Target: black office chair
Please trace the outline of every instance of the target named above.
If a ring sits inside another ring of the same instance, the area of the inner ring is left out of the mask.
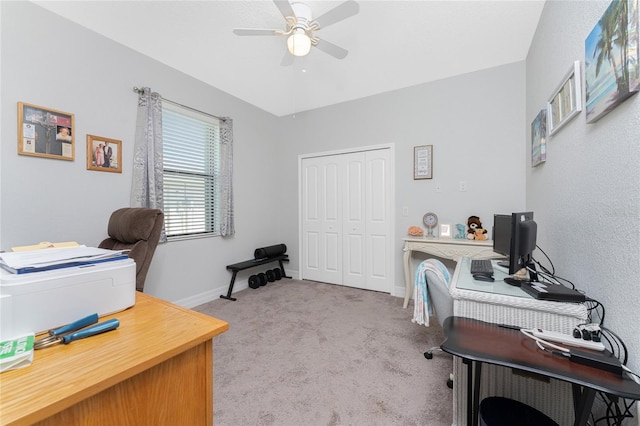
[[[507,398],[494,396],[483,399],[480,404],[479,411],[479,418],[480,426],[510,426],[514,425],[525,426],[560,426],[556,422],[541,412],[532,407],[515,400]]]

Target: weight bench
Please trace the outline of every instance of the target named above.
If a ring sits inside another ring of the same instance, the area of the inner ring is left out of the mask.
[[[286,274],[283,264],[284,261],[288,262],[289,260],[288,255],[284,254],[260,259],[254,259],[229,265],[225,268],[233,272],[228,290],[227,295],[221,295],[220,298],[235,301],[238,299],[231,297],[231,296],[237,273],[240,271],[267,264],[278,261],[282,277],[289,278]]]

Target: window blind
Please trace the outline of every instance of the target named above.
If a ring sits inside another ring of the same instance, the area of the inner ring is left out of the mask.
[[[218,221],[216,216],[219,197],[218,177],[220,165],[220,140],[219,121],[216,117],[168,102],[163,102],[163,163],[165,230],[168,238],[214,234],[218,234]]]

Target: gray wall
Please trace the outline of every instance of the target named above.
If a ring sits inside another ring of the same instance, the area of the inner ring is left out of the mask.
[[[463,223],[470,214],[478,214],[489,229],[494,211],[508,212],[524,207],[524,179],[523,164],[525,155],[524,138],[524,62],[439,81],[289,117],[278,118],[70,22],[29,2],[2,2],[2,117],[0,245],[3,249],[43,241],[73,240],[95,246],[105,237],[109,213],[129,203],[131,162],[137,98],[131,87],[146,85],[170,99],[210,113],[234,117],[235,158],[236,235],[230,239],[216,238],[173,242],[159,246],[148,274],[146,292],[190,307],[216,297],[226,288],[230,276],[224,266],[250,257],[256,247],[283,242],[289,247],[291,262],[286,269],[295,276],[298,269],[297,164],[299,154],[391,143],[396,144],[396,218],[397,256],[395,260],[396,295],[403,295],[401,239],[410,225],[419,225],[424,211],[436,211],[442,222]],[[19,100],[76,114],[76,159],[72,162],[16,155],[16,104]],[[123,140],[123,174],[114,174],[86,170],[86,133]],[[414,181],[412,177],[413,146],[434,144],[434,180]],[[52,33],[56,35],[56,49],[42,48]],[[248,273],[239,275],[237,289],[245,287]],[[468,192],[458,192],[458,181],[468,181]],[[410,210],[408,218],[400,215],[404,205]],[[435,193],[435,185],[440,184],[443,192]]]
[[[2,249],[45,241],[74,241],[95,246],[104,238],[110,213],[115,209],[129,205],[137,96],[132,90],[133,86],[148,86],[169,99],[212,114],[234,117],[235,153],[236,236],[232,238],[211,238],[168,243],[158,247],[147,279],[146,292],[170,300],[190,304],[220,295],[219,287],[227,288],[230,276],[224,266],[252,257],[254,248],[282,242],[276,227],[278,206],[271,198],[276,191],[274,163],[277,159],[274,146],[279,130],[276,118],[242,101],[64,19],[28,2],[2,2],[2,65],[1,202],[0,245]],[[17,104],[19,100],[75,114],[75,162],[17,155]],[[86,133],[123,140],[123,174],[86,171]]]
[[[640,265],[640,241],[637,230],[640,213],[640,96],[635,95],[594,124],[586,124],[585,110],[547,141],[547,162],[536,168],[526,167],[527,183],[527,207],[535,212],[539,233],[539,243],[553,260],[558,274],[571,280],[591,297],[606,305],[606,324],[620,335],[628,346],[631,355],[630,364],[635,371],[640,370],[640,290],[638,272]],[[527,95],[526,108],[527,124],[533,120],[576,59],[580,61],[584,76],[584,41],[608,6],[608,1],[579,2],[547,1],[527,59]],[[582,97],[584,102],[584,81]]]
[[[297,155],[390,143],[395,145],[395,220],[396,246],[395,271],[396,295],[403,295],[402,240],[410,225],[422,225],[422,215],[428,211],[435,211],[441,223],[465,223],[469,215],[479,215],[485,227],[491,230],[494,213],[507,213],[524,208],[525,199],[523,166],[525,161],[524,128],[524,63],[516,63],[395,91],[308,112],[296,114],[296,118],[287,118],[288,137],[278,147],[283,166],[281,180],[286,186],[283,212],[286,216],[286,223],[297,223],[297,197],[288,196],[297,192]],[[434,145],[433,180],[413,180],[413,146]],[[298,228],[285,227],[282,236],[287,240],[297,242]],[[459,181],[467,181],[467,192],[459,192]],[[408,207],[409,215],[402,217],[402,207]],[[438,184],[443,191],[436,192]]]

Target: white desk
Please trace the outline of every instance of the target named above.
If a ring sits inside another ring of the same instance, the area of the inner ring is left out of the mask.
[[[526,328],[536,327],[570,334],[575,326],[586,321],[587,311],[583,304],[554,302],[537,300],[526,293],[521,289],[504,283],[502,279],[507,276],[507,270],[494,264],[494,282],[474,281],[470,274],[470,258],[461,258],[458,263],[451,282],[450,290],[454,303],[454,315],[471,318],[493,323],[514,325]],[[561,425],[573,424],[573,410],[566,407],[572,407],[573,398],[570,384],[553,379],[546,382],[539,379],[521,375],[508,368],[485,364],[482,371],[480,394],[480,400],[487,396],[503,396],[518,400],[536,408],[549,416]],[[454,424],[466,424],[466,386],[467,380],[466,369],[460,358],[454,358]]]
[[[414,284],[413,279],[414,275],[411,268],[412,260],[412,252],[416,251],[425,253],[446,259],[455,260],[462,257],[478,259],[488,259],[499,258],[503,257],[492,250],[493,242],[488,240],[481,241],[462,239],[454,239],[415,237],[408,237],[403,239],[404,243],[404,257],[405,295],[403,308],[407,308],[408,302],[412,296]]]

